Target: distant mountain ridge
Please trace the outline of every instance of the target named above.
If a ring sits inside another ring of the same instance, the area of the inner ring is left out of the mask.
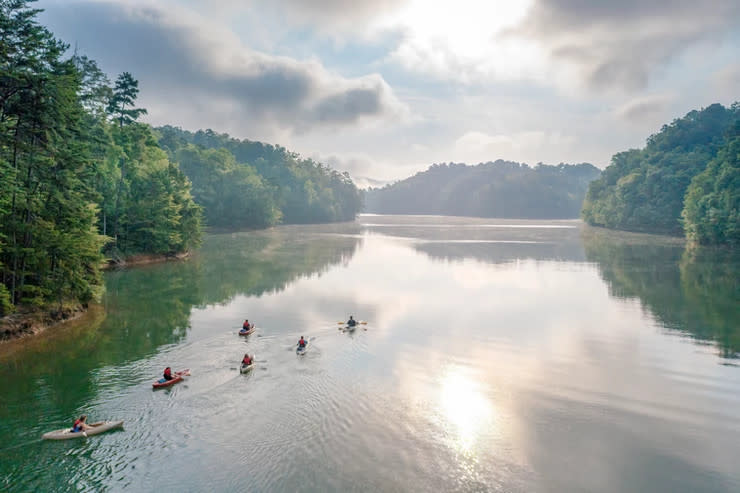
[[[461,163],[433,164],[426,170],[408,178],[380,188],[371,188],[365,192],[365,212],[391,214],[432,214],[461,216],[536,219],[556,219],[577,218],[589,183],[599,177],[601,171],[590,163],[547,165],[541,163],[531,168],[528,164],[500,160],[472,165]]]

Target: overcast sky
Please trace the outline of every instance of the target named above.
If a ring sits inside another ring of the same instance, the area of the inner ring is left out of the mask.
[[[676,117],[716,102],[728,105],[740,98],[740,2],[736,0],[453,0],[42,0],[36,5],[47,10],[40,19],[59,37],[93,59],[113,78],[122,71],[130,71],[140,82],[140,105],[148,109],[147,121],[155,125],[170,124],[192,130],[209,128],[238,137],[275,143],[349,172],[360,184],[404,178],[437,162],[480,162],[501,159],[530,163],[590,162],[603,169],[615,152],[644,145],[645,138]]]

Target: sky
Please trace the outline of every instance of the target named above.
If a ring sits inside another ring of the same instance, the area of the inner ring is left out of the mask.
[[[139,105],[149,110],[143,121],[156,125],[169,124],[191,130],[210,128],[237,137],[277,144],[350,174],[361,187],[409,177],[433,163],[458,162],[473,164],[501,159],[533,164],[591,163],[603,169],[616,152],[645,145],[646,138],[674,119],[717,102],[728,105],[740,99],[740,3],[736,0],[484,0],[240,0],[39,0],[40,22],[81,53],[93,58],[112,80],[126,70],[139,80]]]

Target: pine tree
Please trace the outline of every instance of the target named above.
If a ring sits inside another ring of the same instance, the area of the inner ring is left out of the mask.
[[[117,79],[106,111],[118,121],[121,128],[126,124],[130,124],[136,121],[142,115],[148,114],[146,109],[134,107],[135,101],[139,94],[138,81],[128,72],[123,72]]]

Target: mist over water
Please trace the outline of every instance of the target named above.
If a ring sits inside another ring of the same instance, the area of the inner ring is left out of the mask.
[[[336,225],[280,227],[265,231],[208,236],[202,249],[191,260],[107,273],[104,304],[82,321],[36,338],[0,345],[0,490],[255,491],[738,491],[740,443],[740,258],[728,252],[691,251],[672,239],[612,233],[586,228],[578,221],[527,221],[417,216],[362,215],[356,222]],[[82,440],[41,442],[41,433],[70,424],[83,411],[93,420],[124,419],[124,430]],[[193,376],[167,390],[152,391],[151,385],[165,366],[190,369]],[[256,353],[257,367],[243,376],[236,367],[245,352]],[[350,314],[369,323],[350,333],[337,329]],[[260,328],[249,338],[238,337],[237,330],[246,317]],[[295,343],[301,335],[312,339],[306,356],[295,355]]]

